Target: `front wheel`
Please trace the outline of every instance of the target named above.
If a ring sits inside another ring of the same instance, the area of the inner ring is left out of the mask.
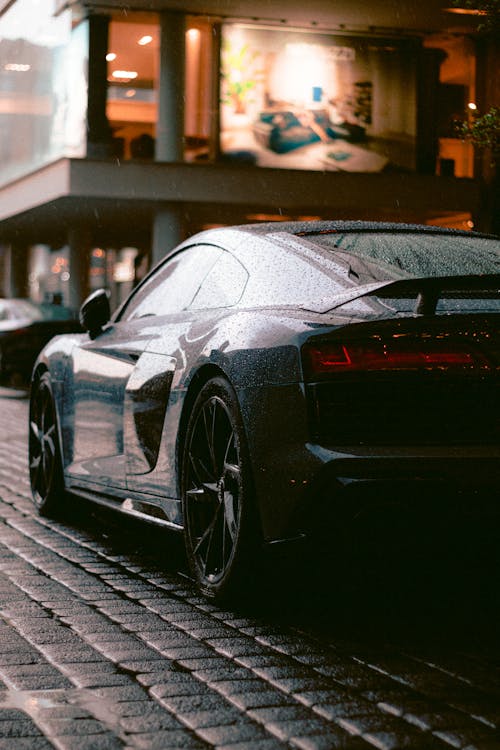
[[[45,372],[34,380],[31,391],[29,425],[29,471],[32,494],[35,505],[40,514],[46,516],[55,516],[61,509],[63,500],[64,490],[61,456],[58,434],[57,416],[49,373]]]
[[[251,474],[243,425],[235,392],[226,380],[218,377],[207,382],[198,394],[188,421],[182,461],[181,476],[185,542],[188,564],[200,590],[205,596],[220,601],[239,593],[248,592],[251,583],[250,568],[254,570],[258,562],[257,545],[258,537],[254,509]]]

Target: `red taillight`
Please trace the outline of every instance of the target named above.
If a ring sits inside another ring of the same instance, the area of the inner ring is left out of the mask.
[[[470,369],[476,367],[488,368],[488,363],[479,352],[473,352],[457,343],[438,339],[408,339],[396,337],[384,341],[377,339],[364,342],[340,343],[308,343],[303,348],[303,359],[306,376],[321,375],[353,371],[443,369],[455,368]]]

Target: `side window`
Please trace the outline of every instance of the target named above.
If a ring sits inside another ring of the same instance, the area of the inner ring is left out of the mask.
[[[189,305],[198,291],[201,283],[220,255],[222,250],[214,246],[208,245],[196,245],[182,250],[165,263],[147,282],[132,295],[129,302],[120,315],[120,320],[127,320],[152,315],[156,316],[176,313],[186,309]]]
[[[248,279],[248,272],[234,256],[228,252],[224,251],[205,278],[199,290],[195,296],[190,306],[191,309],[203,309],[221,307],[228,307],[236,304],[241,298]]]

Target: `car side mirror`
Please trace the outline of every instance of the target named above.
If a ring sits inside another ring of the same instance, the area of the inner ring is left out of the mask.
[[[100,333],[105,325],[109,322],[111,314],[110,307],[110,292],[105,289],[98,289],[86,298],[81,307],[79,313],[79,320],[84,329],[88,331],[89,335],[93,339]]]

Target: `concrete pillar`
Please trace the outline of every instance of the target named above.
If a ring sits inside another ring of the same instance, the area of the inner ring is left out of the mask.
[[[162,207],[156,214],[153,225],[153,235],[151,265],[154,266],[171,250],[184,239],[182,210],[180,205],[173,204],[169,204]]]
[[[28,274],[28,266],[29,246],[24,244],[12,244],[7,255],[7,275],[6,292],[8,297],[27,297],[29,293]]]
[[[417,173],[435,175],[437,158],[439,150],[438,133],[438,120],[437,116],[439,97],[439,84],[440,66],[446,56],[445,51],[435,48],[421,48],[419,57],[417,87],[417,150],[416,157]]]
[[[218,161],[220,158],[220,79],[221,57],[222,32],[220,23],[214,23],[212,27],[212,49],[211,102],[211,117],[209,147],[209,158],[213,161]]]
[[[69,257],[69,293],[68,306],[76,310],[78,310],[83,301],[88,295],[90,291],[89,279],[90,253],[92,245],[92,237],[91,233],[88,229],[81,227],[76,227],[68,231]]]
[[[111,155],[111,145],[112,133],[106,113],[107,93],[107,65],[109,17],[100,15],[90,15],[89,20],[89,49],[88,82],[87,135],[87,156],[91,158],[102,158]]]
[[[185,76],[185,35],[186,27],[184,14],[175,12],[161,12],[160,17],[161,39],[160,43],[158,116],[155,157],[157,161],[177,162],[183,160],[184,150],[184,116]]]
[[[491,149],[482,149],[475,148],[475,177],[482,180],[483,196],[479,213],[474,217],[475,229],[496,234],[500,234],[500,153],[493,154]],[[489,111],[491,107],[498,106],[500,102],[500,36],[491,31],[490,33],[476,39],[476,102],[478,109],[478,114],[482,115]]]

